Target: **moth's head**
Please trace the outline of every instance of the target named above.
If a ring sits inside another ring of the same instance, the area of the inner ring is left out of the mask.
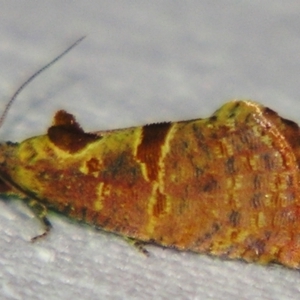
[[[13,193],[14,191],[11,184],[11,180],[9,176],[9,168],[14,167],[13,164],[13,154],[18,144],[16,143],[6,142],[2,142],[4,143],[0,143],[0,194],[6,194]]]
[[[0,194],[4,194],[8,192],[10,190],[10,186],[5,183],[5,182],[1,177],[2,177],[1,174],[3,174],[4,173],[2,169],[2,165],[5,163],[5,159],[3,154],[1,153],[3,152],[2,150],[4,146],[3,144],[0,144],[0,189]]]
[[[9,168],[14,168],[17,161],[14,154],[18,144],[13,144],[8,142],[6,143],[1,143],[0,146],[0,193],[7,193],[12,188],[16,187],[9,177]],[[27,79],[16,91],[10,99],[7,104],[2,114],[0,114],[0,130],[3,125],[6,117],[10,108],[16,99],[23,89],[45,70],[46,70],[59,60],[82,41],[85,37],[83,36],[72,44],[65,50],[36,72]],[[69,119],[69,124],[73,120],[75,125],[70,126],[73,128],[77,124],[73,116],[65,113],[55,115],[59,119],[59,116],[62,116],[63,122],[61,123],[67,123],[66,119],[70,118]],[[53,139],[56,140],[55,135],[57,135],[51,131],[57,131],[57,129],[51,129],[53,126],[49,128],[49,132],[54,136]]]

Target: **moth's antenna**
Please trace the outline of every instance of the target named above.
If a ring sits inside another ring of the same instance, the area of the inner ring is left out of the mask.
[[[54,59],[47,64],[36,72],[23,83],[17,90],[6,105],[5,109],[0,118],[0,127],[2,127],[5,118],[11,106],[15,100],[22,90],[40,74],[51,66],[55,63],[81,42],[85,37],[86,36],[83,36],[75,42],[59,55]]]

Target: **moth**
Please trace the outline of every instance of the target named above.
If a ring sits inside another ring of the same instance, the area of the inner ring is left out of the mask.
[[[208,118],[176,122],[166,122],[122,129],[89,133],[83,130],[72,115],[62,110],[57,112],[46,134],[27,139],[20,143],[4,142],[0,144],[0,191],[2,195],[19,197],[25,201],[44,225],[45,231],[40,237],[46,235],[51,226],[47,218],[48,208],[74,219],[142,243],[152,243],[166,247],[206,254],[224,258],[237,259],[264,264],[275,262],[291,268],[300,268],[300,221],[299,197],[300,132],[297,124],[281,117],[270,109],[250,101],[230,101]]]

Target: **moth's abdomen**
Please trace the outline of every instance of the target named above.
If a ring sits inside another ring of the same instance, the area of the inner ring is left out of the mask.
[[[5,164],[19,166],[12,170],[6,170],[10,177],[27,191],[34,191],[39,199],[49,206],[74,218],[114,232],[134,238],[176,248],[253,261],[268,262],[274,260],[293,267],[298,266],[300,261],[299,228],[298,222],[299,216],[299,128],[295,123],[282,119],[273,111],[251,102],[235,101],[225,105],[210,118],[171,123],[165,123],[101,133],[101,135],[85,134],[77,124],[73,129],[74,120],[66,122],[57,117],[54,126],[49,129],[48,135],[34,138],[23,142],[10,154],[11,160],[7,158]],[[74,130],[80,143],[73,143]]]

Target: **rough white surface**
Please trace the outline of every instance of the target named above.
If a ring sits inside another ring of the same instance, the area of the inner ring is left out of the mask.
[[[289,0],[244,1],[236,0],[173,1],[169,0],[133,1],[129,0],[51,1],[7,1],[1,4],[0,17],[0,81],[1,111],[18,85],[80,36],[87,35],[86,39],[66,57],[31,84],[18,98],[1,130],[1,140],[19,141],[31,136],[45,132],[56,110],[62,108],[74,113],[85,130],[110,129],[160,121],[188,119],[208,116],[224,102],[233,98],[254,99],[267,105],[286,117],[300,121],[299,90],[300,48],[300,2]],[[299,299],[300,281],[298,272],[277,266],[261,266],[233,261],[224,261],[206,256],[150,247],[151,257],[145,258],[120,238],[97,232],[86,226],[82,226],[56,215],[49,215],[54,228],[47,238],[34,244],[27,241],[39,232],[39,225],[30,212],[17,201],[0,201],[0,299],[281,299]]]

